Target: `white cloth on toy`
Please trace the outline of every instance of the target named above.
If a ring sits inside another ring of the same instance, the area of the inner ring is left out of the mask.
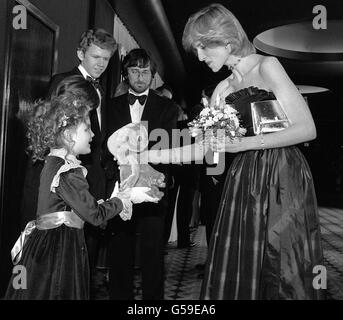
[[[147,193],[150,197],[161,199],[164,193],[159,190],[159,187],[165,187],[164,179],[164,175],[160,172],[156,170],[146,163],[140,163],[139,158],[139,153],[148,147],[148,133],[145,127],[140,123],[129,123],[112,134],[108,140],[107,144],[109,150],[117,160],[120,166],[120,173],[121,187],[125,184],[125,188],[142,187],[147,187],[151,189]]]

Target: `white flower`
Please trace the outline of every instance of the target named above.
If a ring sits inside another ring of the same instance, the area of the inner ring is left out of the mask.
[[[190,131],[192,137],[195,137],[202,133],[202,130],[198,128],[191,128]]]
[[[225,103],[226,102],[220,99],[220,104],[213,107],[206,106],[206,102],[204,103],[205,107],[200,114],[194,121],[190,123],[190,134],[194,137],[204,133],[207,135],[213,131],[214,136],[220,135],[220,132],[223,131],[223,135],[231,139],[236,137],[240,137],[246,133],[246,129],[240,128],[240,124],[239,119],[237,116],[238,112],[230,105]]]
[[[62,127],[66,127],[68,123],[67,120],[70,118],[64,114],[60,120],[60,122],[58,126],[59,128]]]
[[[72,102],[75,107],[79,107],[81,105],[81,101],[79,100],[75,100]]]
[[[225,113],[228,114],[232,113],[236,114],[237,112],[234,108],[233,109],[230,105],[226,104],[224,110]]]
[[[211,109],[210,114],[210,116],[214,116],[216,113],[215,109]]]
[[[200,116],[207,116],[209,114],[210,110],[210,108],[205,108],[200,112]]]
[[[245,128],[239,127],[239,130],[238,130],[241,135],[245,135],[247,131]]]
[[[207,127],[211,126],[215,123],[214,122],[212,118],[210,118],[206,120],[205,125]]]
[[[200,100],[202,100],[202,103],[204,107],[208,107],[209,105],[208,99],[205,97],[204,97]]]

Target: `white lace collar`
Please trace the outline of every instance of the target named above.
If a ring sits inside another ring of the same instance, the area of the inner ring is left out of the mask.
[[[67,150],[63,148],[59,148],[61,149],[51,149],[49,155],[47,156],[55,156],[61,158],[65,160],[65,164],[62,165],[57,172],[54,177],[51,184],[50,189],[52,192],[56,192],[56,189],[59,185],[60,179],[60,175],[65,172],[68,172],[69,170],[77,168],[81,168],[84,177],[86,177],[87,173],[87,169],[81,165],[81,161],[78,160],[74,155],[68,154]]]
[[[74,155],[70,154],[69,155],[67,150],[63,148],[58,148],[60,149],[51,149],[49,154],[47,155],[50,156],[54,156],[59,157],[65,160],[67,162],[65,163],[79,165],[81,164],[81,161],[77,159]]]

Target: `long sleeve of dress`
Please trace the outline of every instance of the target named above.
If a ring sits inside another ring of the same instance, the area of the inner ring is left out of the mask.
[[[75,213],[84,220],[92,224],[97,226],[117,215],[123,210],[123,204],[121,200],[115,197],[108,200],[100,204],[98,204],[95,198],[90,194],[88,182],[84,177],[81,168],[76,168],[63,173],[60,176],[59,186],[56,188],[56,192]]]

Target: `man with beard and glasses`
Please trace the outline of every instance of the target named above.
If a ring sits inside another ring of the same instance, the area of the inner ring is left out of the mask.
[[[135,261],[139,261],[142,274],[142,291],[144,300],[159,300],[164,298],[164,230],[165,216],[168,209],[168,187],[169,165],[157,165],[153,167],[165,175],[166,188],[162,189],[164,196],[157,204],[145,204],[134,206],[132,220],[124,221],[115,218],[108,226],[111,233],[109,249],[110,276],[110,299],[121,299],[130,300],[134,298],[133,287]],[[132,49],[123,60],[123,74],[129,85],[128,92],[113,99],[109,102],[108,124],[108,136],[120,128],[130,123],[142,122],[147,124],[148,134],[157,129],[164,129],[168,134],[170,146],[172,129],[176,128],[178,109],[172,101],[159,96],[150,87],[156,71],[156,65],[146,51],[142,49]],[[149,149],[157,142],[149,141]],[[135,259],[135,252],[141,253]],[[139,248],[136,252],[136,240]],[[116,163],[112,161],[115,167]]]

